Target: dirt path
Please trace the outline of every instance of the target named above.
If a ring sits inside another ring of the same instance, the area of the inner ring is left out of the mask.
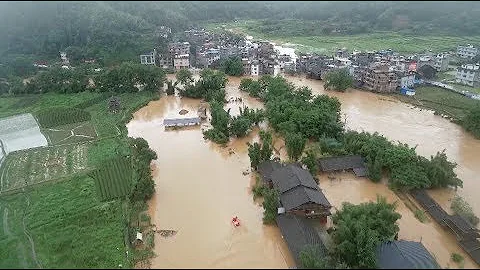
[[[36,255],[34,242],[32,238],[28,232],[26,228],[26,226],[25,222],[27,210],[30,204],[30,201],[28,195],[25,195],[25,196],[27,200],[27,205],[24,210],[23,220],[22,221],[23,225],[23,229],[24,233],[27,237],[30,243],[32,251],[32,255],[33,259],[39,268],[43,268],[41,264],[39,262]]]

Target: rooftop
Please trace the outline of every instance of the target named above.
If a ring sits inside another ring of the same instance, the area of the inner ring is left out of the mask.
[[[326,249],[318,234],[313,227],[310,226],[304,218],[293,215],[286,214],[282,214],[277,216],[276,221],[279,228],[286,242],[289,249],[292,254],[297,265],[301,264],[300,263],[299,256],[302,250],[309,246],[317,246],[322,255],[327,253]]]
[[[386,242],[380,245],[377,249],[377,266],[381,269],[439,269],[438,263],[436,261],[424,246],[419,242],[399,240],[401,241],[396,241]]]

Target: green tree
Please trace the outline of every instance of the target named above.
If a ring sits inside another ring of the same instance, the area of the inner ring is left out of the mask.
[[[230,126],[230,130],[233,135],[237,137],[244,137],[247,133],[248,129],[250,128],[252,123],[251,123],[250,119],[249,119],[245,117],[237,117],[233,119]]]
[[[301,156],[305,146],[307,140],[301,135],[303,134],[295,133],[288,133],[285,138],[285,144],[289,158],[294,161],[297,161],[300,157]]]
[[[306,166],[314,178],[317,173],[318,168],[317,163],[317,158],[313,150],[308,150],[307,149],[306,154],[302,159],[301,162]]]
[[[242,91],[248,92],[249,86],[253,81],[253,79],[249,78],[242,78],[239,86],[239,89]]]
[[[345,90],[353,85],[353,79],[351,75],[349,73],[347,69],[340,69],[336,70],[333,70],[328,72],[325,76],[325,89],[330,89],[339,91],[344,92]]]
[[[268,189],[263,193],[264,200],[262,204],[262,205],[264,209],[264,213],[263,222],[266,224],[271,224],[275,223],[275,220],[278,212],[279,202],[279,194],[277,190],[275,189]]]
[[[255,142],[254,144],[247,143],[248,147],[248,155],[250,159],[251,168],[252,168],[256,170],[258,166],[261,162],[261,146],[259,143]]]
[[[351,268],[376,268],[376,251],[377,245],[387,240],[393,240],[399,231],[397,220],[401,218],[401,215],[395,212],[396,204],[391,204],[387,203],[385,198],[379,196],[376,202],[363,203],[359,205],[355,205],[348,203],[343,203],[341,210],[335,213],[332,217],[333,222],[336,228],[332,235],[332,239],[334,243],[334,249],[333,253],[337,260],[344,262]]]
[[[480,139],[480,105],[479,105],[470,110],[465,117],[462,122],[462,126],[468,131],[472,133],[475,137]]]
[[[193,75],[188,69],[180,69],[176,74],[176,78],[182,85],[186,86],[194,82]]]
[[[243,75],[244,70],[243,69],[243,64],[241,58],[237,57],[229,57],[229,58],[223,61],[222,60],[221,68],[225,73],[226,74],[232,76],[239,76]]]

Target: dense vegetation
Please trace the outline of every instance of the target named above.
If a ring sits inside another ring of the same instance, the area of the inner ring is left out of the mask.
[[[145,139],[141,138],[137,138],[133,139],[130,138],[129,140],[132,151],[132,161],[134,172],[133,183],[133,187],[129,198],[133,201],[141,201],[146,202],[153,196],[155,184],[152,177],[150,165],[152,160],[156,160],[157,156],[156,152],[149,148],[149,146]]]
[[[387,203],[385,198],[378,197],[376,202],[363,203],[359,205],[355,205],[348,203],[343,203],[342,209],[334,214],[332,218],[335,228],[332,237],[334,244],[333,255],[337,260],[345,263],[352,268],[376,268],[376,249],[379,243],[389,240],[394,240],[399,230],[397,221],[402,216],[395,211],[396,205]]]
[[[221,70],[225,72],[225,74],[232,76],[239,76],[243,75],[244,71],[243,69],[243,65],[240,57],[229,57],[221,62],[220,67]]]
[[[222,105],[225,101],[225,86],[228,80],[223,72],[219,71],[215,71],[211,69],[203,69],[200,74],[200,79],[194,84],[190,84],[184,85],[184,89],[180,90],[180,95],[183,96],[193,98],[202,98],[209,102],[214,101],[220,102]]]
[[[353,85],[353,77],[349,74],[347,69],[339,69],[337,70],[333,70],[326,73],[324,81],[325,81],[325,86],[324,84],[325,89],[330,90],[334,90],[342,92],[345,92],[345,90]]]
[[[475,137],[480,139],[480,104],[478,104],[478,105],[471,110],[470,110],[466,116],[462,121],[462,126],[468,131],[472,133]]]
[[[265,161],[271,160],[273,152],[273,146],[272,137],[271,133],[267,131],[261,130],[259,135],[260,137],[260,142],[253,142],[255,144],[247,143],[248,147],[248,155],[250,159],[251,167],[256,170],[259,164]]]
[[[416,154],[415,148],[411,148],[405,144],[395,144],[389,141],[384,137],[376,133],[372,134],[364,132],[344,131],[340,118],[340,102],[336,98],[320,95],[313,98],[310,89],[305,87],[297,88],[283,78],[279,77],[264,76],[257,81],[262,86],[259,95],[266,103],[266,116],[273,128],[286,138],[287,151],[292,159],[298,159],[300,151],[303,147],[303,138],[318,142],[321,149],[322,155],[334,155],[359,154],[366,158],[369,178],[373,181],[380,181],[385,172],[390,178],[389,184],[392,188],[399,189],[428,188],[437,187],[458,186],[462,187],[462,183],[454,171],[456,164],[449,161],[444,151],[440,152],[428,159]],[[303,158],[310,170],[314,171],[313,158],[320,157],[312,152]],[[244,80],[240,87],[245,91],[249,92],[252,82]],[[252,169],[256,167],[258,159],[256,155],[251,156]]]
[[[455,196],[452,201],[451,206],[452,211],[456,214],[460,215],[464,218],[474,226],[477,226],[480,220],[475,214],[472,208],[462,197],[456,196]]]

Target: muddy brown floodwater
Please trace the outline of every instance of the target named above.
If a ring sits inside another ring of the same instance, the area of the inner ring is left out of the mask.
[[[152,268],[287,268],[295,264],[277,227],[262,225],[263,210],[260,204],[253,201],[250,189],[253,182],[253,174],[243,175],[243,171],[250,171],[246,141],[258,141],[258,129],[245,138],[231,141],[225,149],[203,139],[201,129],[209,128],[208,121],[197,127],[166,131],[162,125],[164,117],[177,115],[182,108],[195,113],[201,101],[176,97],[162,97],[136,112],[133,120],[127,125],[130,137],[144,137],[159,157],[153,162],[156,193],[148,205],[153,222],[160,230],[177,230],[177,234],[168,238],[155,236],[155,251],[157,255],[152,261]],[[457,174],[464,182],[464,188],[457,191],[472,205],[478,216],[480,205],[480,198],[474,194],[480,185],[476,177],[480,172],[480,143],[456,125],[430,111],[417,109],[392,98],[352,89],[346,93],[326,92],[331,96],[337,96],[342,103],[342,111],[345,115],[347,128],[372,132],[377,131],[391,140],[399,140],[413,146],[418,144],[417,153],[428,157],[445,148],[450,159],[458,163]],[[389,202],[399,201],[397,211],[401,214],[399,239],[421,241],[436,258],[442,267],[457,267],[450,259],[452,251],[465,256],[465,268],[479,268],[458,245],[454,237],[433,221],[420,223],[399,197],[383,184],[376,184],[348,173],[335,174],[335,180],[331,180],[325,175],[320,175],[320,186],[332,204],[339,210],[343,201],[354,203],[374,201],[377,195],[385,196]],[[227,87],[227,97],[242,97],[243,102],[226,103],[233,116],[239,113],[238,107],[244,104],[251,108],[263,108],[262,103],[238,91],[239,79],[230,77]],[[324,94],[323,82],[297,77],[287,77],[296,85],[309,86],[315,94]],[[444,189],[428,192],[448,211],[453,194],[453,190]],[[236,215],[240,218],[243,225],[235,230],[229,220]],[[281,149],[283,142],[276,139],[274,148]],[[280,156],[284,159],[284,147]]]
[[[153,150],[157,152],[158,158],[154,163],[155,170],[154,175],[156,186],[156,193],[150,203],[150,214],[158,229],[167,230],[178,230],[177,234],[169,238],[155,237],[155,251],[157,255],[152,261],[152,268],[287,268],[293,265],[293,261],[277,227],[262,225],[263,208],[253,201],[250,189],[251,183],[251,174],[243,175],[243,171],[251,171],[246,142],[258,139],[257,132],[252,132],[250,136],[230,143],[226,148],[222,148],[209,141],[204,141],[201,129],[208,128],[208,121],[201,127],[184,128],[170,131],[164,131],[163,118],[168,115],[176,115],[182,108],[195,113],[201,101],[176,97],[163,97],[159,100],[151,102],[145,107],[136,112],[133,121],[128,124],[129,136],[145,138]],[[238,92],[239,79],[230,78],[227,97],[242,97],[244,104],[251,108],[263,108],[262,103]],[[232,115],[237,115],[242,102],[227,103]],[[238,216],[241,222],[241,227],[234,228],[231,223],[232,216]]]

